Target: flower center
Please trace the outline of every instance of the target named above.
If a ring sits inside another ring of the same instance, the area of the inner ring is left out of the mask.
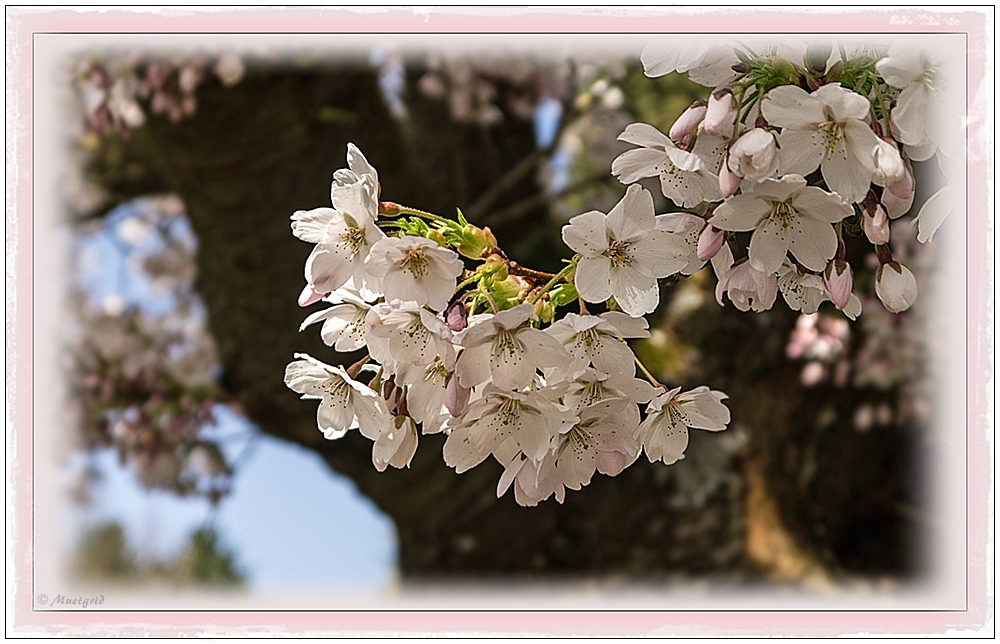
[[[601,382],[590,382],[585,385],[581,394],[581,407],[585,407],[600,401],[604,399],[606,391]]]
[[[611,260],[613,265],[618,266],[626,265],[632,262],[632,258],[629,252],[631,244],[628,242],[612,241],[608,248],[603,254]]]
[[[682,408],[680,404],[672,401],[665,406],[663,411],[667,414],[669,420],[672,425],[680,424],[686,426],[690,426],[689,418]]]
[[[350,388],[344,380],[338,378],[329,382],[327,386],[328,395],[332,399],[345,405],[349,402],[350,394]]]
[[[518,400],[511,398],[507,398],[500,407],[497,413],[497,417],[502,425],[506,426],[516,423],[520,415],[521,410],[521,406]]]
[[[347,230],[340,235],[341,242],[348,247],[353,255],[357,254],[366,243],[365,229],[348,226]]]
[[[842,124],[832,120],[830,120],[818,126],[819,131],[825,139],[825,145],[830,153],[834,150],[839,140],[844,137],[844,130]]]
[[[770,217],[773,221],[780,222],[783,228],[787,228],[791,222],[798,214],[794,207],[788,202],[773,202],[772,209]]]
[[[508,359],[513,359],[518,353],[523,351],[523,346],[511,331],[500,329],[494,339],[492,355],[496,359],[501,359],[505,361]]]
[[[567,434],[567,442],[571,447],[572,450],[578,457],[592,448],[594,444],[594,435],[587,429],[578,425],[572,428]]]
[[[448,376],[448,372],[443,363],[440,356],[436,356],[433,362],[425,368],[424,381],[443,386]]]
[[[412,248],[407,250],[405,256],[399,261],[397,265],[399,269],[412,274],[415,278],[419,279],[428,274],[428,260],[424,251],[419,248]]]

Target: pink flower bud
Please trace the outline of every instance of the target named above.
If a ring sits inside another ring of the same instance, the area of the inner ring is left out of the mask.
[[[702,232],[699,238],[697,246],[697,256],[700,261],[707,261],[715,256],[723,245],[725,239],[723,231],[709,224]]]
[[[905,170],[901,178],[897,181],[887,186],[887,191],[899,199],[904,200],[909,200],[912,204],[913,188],[913,178],[909,170]]]
[[[870,242],[876,246],[888,243],[890,237],[889,220],[886,212],[881,205],[877,205],[873,214],[871,216],[866,212],[862,219],[863,227],[865,233]]]
[[[304,307],[321,300],[325,295],[314,290],[312,284],[307,284],[299,296],[298,301],[299,306]]]
[[[669,137],[677,143],[685,143],[695,131],[704,118],[707,108],[705,104],[693,104],[682,113],[669,130]]]
[[[461,386],[459,382],[459,378],[453,374],[446,386],[446,397],[445,404],[450,414],[455,417],[461,416],[466,411],[470,396],[471,389],[467,389]]]
[[[456,333],[466,328],[468,315],[466,308],[463,303],[456,301],[447,309],[445,317],[447,326],[450,330]]]
[[[741,178],[731,170],[728,162],[724,161],[720,167],[718,179],[720,191],[723,198],[727,198],[733,195],[739,188],[741,182]]]
[[[730,133],[735,122],[737,114],[735,101],[731,91],[726,88],[715,92],[710,96],[702,126],[703,130],[713,136],[723,136]]]
[[[824,285],[828,295],[837,309],[843,309],[849,303],[853,285],[853,278],[852,271],[849,264],[842,260],[835,259],[829,265],[823,276]]]

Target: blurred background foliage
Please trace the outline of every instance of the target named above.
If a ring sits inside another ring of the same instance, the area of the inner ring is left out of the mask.
[[[554,270],[569,253],[558,232],[568,218],[594,208],[607,213],[625,191],[610,174],[610,162],[628,147],[615,139],[628,123],[642,120],[664,131],[685,108],[708,92],[679,75],[647,79],[636,57],[602,60],[380,53],[331,60],[321,52],[286,55],[91,53],[70,61],[75,94],[74,127],[64,186],[77,248],[75,291],[67,298],[70,375],[81,451],[112,447],[145,487],[222,501],[240,467],[204,434],[218,404],[246,415],[262,432],[314,451],[394,520],[400,544],[399,568],[405,582],[467,574],[630,579],[709,577],[721,584],[763,579],[826,586],[845,580],[868,582],[908,579],[922,570],[921,539],[928,525],[915,464],[923,449],[927,401],[922,385],[921,303],[903,316],[888,314],[869,293],[860,322],[850,325],[832,308],[804,317],[778,301],[772,311],[744,314],[715,304],[711,268],[661,290],[661,308],[650,317],[652,338],[634,344],[636,352],[662,382],[689,387],[705,384],[728,393],[734,421],[724,434],[693,432],[685,459],[670,467],[640,461],[617,478],[598,477],[584,490],[530,509],[494,494],[501,467],[492,461],[459,477],[442,462],[440,436],[425,436],[410,469],[377,473],[370,463],[370,444],[354,432],[337,442],[325,442],[315,426],[315,408],[285,388],[281,377],[294,352],[304,351],[333,363],[350,364],[360,356],[334,356],[313,333],[297,333],[306,312],[295,304],[309,247],[291,237],[288,217],[294,210],[328,206],[331,173],[345,164],[346,143],[355,142],[379,172],[383,198],[447,216],[460,207],[471,222],[489,226],[511,258],[540,270]],[[132,579],[139,575],[202,583],[239,583],[242,576],[210,530],[197,532],[175,562],[143,562],[124,542],[120,526],[108,525],[88,534],[80,545],[81,573]],[[88,284],[88,267],[108,256],[110,243],[134,286]],[[896,228],[894,253],[913,258],[915,270],[928,266],[907,231]],[[652,182],[658,213],[676,210]],[[158,292],[156,299],[128,294],[140,287]],[[86,498],[87,476],[80,476],[76,496]]]

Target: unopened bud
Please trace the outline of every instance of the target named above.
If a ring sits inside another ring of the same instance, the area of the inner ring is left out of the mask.
[[[913,177],[909,170],[904,165],[904,170],[899,180],[886,186],[888,191],[897,198],[903,200],[909,200],[912,204],[913,188]]]
[[[474,259],[479,259],[492,252],[496,246],[496,239],[488,228],[482,229],[467,223],[460,231],[457,242],[455,245],[455,250],[464,256]]]
[[[697,256],[700,261],[707,261],[713,258],[721,248],[725,240],[725,232],[711,225],[707,225],[699,237],[697,248]]]
[[[467,408],[471,390],[461,387],[458,376],[453,373],[446,386],[446,393],[445,404],[451,416],[458,417],[465,413]]]
[[[426,235],[427,238],[431,240],[436,242],[440,246],[445,247],[447,246],[447,242],[443,234],[439,230],[435,229],[430,229]]]
[[[402,209],[400,205],[393,202],[382,202],[380,201],[378,205],[378,216],[395,217],[401,213]]]
[[[821,42],[819,43],[813,43],[808,46],[804,58],[804,63],[809,70],[817,74],[823,74],[826,70],[827,63],[832,53],[832,43],[828,42]]]
[[[534,304],[534,315],[543,323],[551,323],[554,318],[554,308],[551,302],[547,300],[540,300]]]
[[[733,195],[739,188],[741,182],[741,178],[731,170],[728,161],[728,154],[720,167],[718,179],[720,191],[723,198],[727,198]]]
[[[465,305],[461,301],[456,301],[450,305],[446,311],[445,318],[448,328],[453,332],[459,332],[467,327],[468,313]]]
[[[865,213],[862,218],[864,232],[871,243],[877,246],[887,244],[890,238],[889,219],[885,210],[881,205],[877,205],[873,214]]]
[[[884,186],[889,186],[901,181],[907,176],[907,171],[901,156],[895,146],[880,138],[872,151],[872,160],[874,172],[874,180],[877,185]]]
[[[688,141],[704,118],[707,110],[707,106],[704,102],[700,101],[693,104],[681,114],[671,127],[668,134],[671,139],[678,143],[684,143]]]
[[[715,91],[709,98],[707,108],[702,125],[703,130],[710,135],[723,136],[730,133],[735,122],[737,111],[734,96],[729,88]]]
[[[911,208],[914,196],[912,190],[907,198],[901,198],[890,190],[884,190],[880,201],[884,207],[887,214],[891,219],[895,219],[907,213]]]
[[[876,272],[876,293],[887,310],[894,313],[899,313],[909,308],[917,298],[917,288],[916,281],[912,273],[904,266],[898,262],[892,261],[879,267]]]
[[[853,276],[850,266],[846,261],[835,259],[828,266],[823,275],[823,282],[828,295],[837,309],[843,309],[849,303],[853,284]]]
[[[477,272],[482,275],[491,277],[496,281],[503,281],[507,279],[509,271],[507,262],[497,255],[490,255],[483,264],[481,264]]]

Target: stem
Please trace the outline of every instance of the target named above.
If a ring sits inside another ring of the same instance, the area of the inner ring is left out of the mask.
[[[657,387],[667,390],[667,388],[656,379],[634,353],[633,354],[634,360],[648,380]]]
[[[558,273],[551,278],[540,290],[527,300],[528,302],[533,303],[537,302],[541,297],[541,296],[547,292],[568,274],[574,268],[574,264],[572,263],[565,267]]]
[[[527,268],[522,266],[511,260],[509,260],[508,267],[509,272],[516,275],[532,278],[539,281],[545,280],[549,280],[555,277],[555,274],[550,273]]]
[[[416,215],[428,219],[432,221],[443,222],[454,225],[456,223],[452,220],[432,213],[401,205],[399,210],[399,214],[407,214]]]
[[[494,314],[498,313],[499,310],[494,300],[486,290],[480,290],[479,292],[484,296],[492,308]]]
[[[472,276],[457,285],[455,291],[459,291],[470,284],[476,281],[481,277],[477,274],[473,274]]]

